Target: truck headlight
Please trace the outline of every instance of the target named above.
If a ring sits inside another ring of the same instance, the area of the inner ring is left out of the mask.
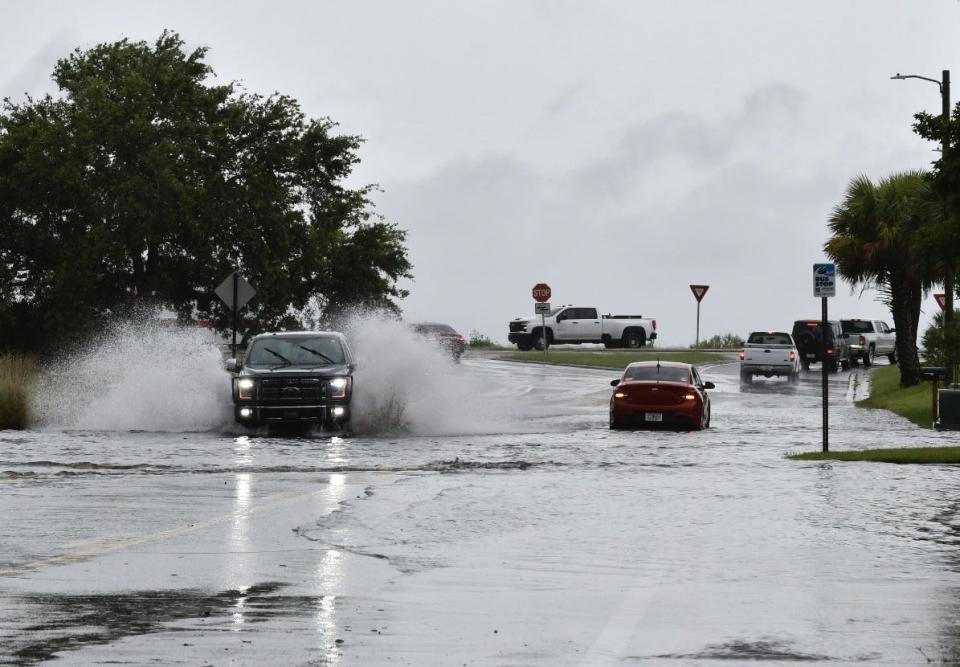
[[[350,378],[346,377],[338,377],[328,381],[329,394],[329,398],[336,399],[341,399],[346,398],[347,393],[350,386]]]
[[[237,400],[250,400],[254,398],[256,382],[253,378],[234,378],[234,395]]]

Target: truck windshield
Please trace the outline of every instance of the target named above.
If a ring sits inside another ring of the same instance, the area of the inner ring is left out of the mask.
[[[752,332],[747,340],[748,344],[775,345],[792,345],[792,340],[788,334],[783,332]]]
[[[246,356],[245,365],[252,367],[270,367],[287,365],[308,366],[312,367],[345,364],[345,354],[338,338],[318,336],[316,337],[305,337],[287,338],[273,337],[257,340],[253,342]]]
[[[846,334],[851,333],[857,334],[864,333],[872,333],[874,330],[872,322],[865,320],[841,320],[842,331]]]

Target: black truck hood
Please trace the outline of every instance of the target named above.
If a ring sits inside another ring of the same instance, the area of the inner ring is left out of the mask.
[[[244,377],[286,377],[295,376],[300,377],[304,376],[321,377],[347,376],[352,375],[352,370],[349,365],[322,366],[318,367],[306,365],[296,365],[268,368],[260,368],[242,367],[239,376]]]

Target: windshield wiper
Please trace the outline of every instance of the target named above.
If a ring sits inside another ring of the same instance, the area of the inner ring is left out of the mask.
[[[275,351],[267,347],[262,348],[267,352],[268,352],[280,359],[283,363],[278,366],[273,367],[277,368],[291,365],[292,362],[282,355]]]
[[[335,365],[336,363],[334,360],[322,353],[316,350],[303,345],[298,345],[300,348],[320,357],[331,365]]]

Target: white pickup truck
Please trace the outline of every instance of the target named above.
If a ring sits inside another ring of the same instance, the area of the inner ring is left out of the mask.
[[[768,378],[785,376],[790,384],[798,381],[801,369],[798,350],[791,335],[785,332],[767,331],[769,332],[753,332],[749,335],[746,343],[739,353],[741,382],[751,384],[755,375],[762,375]]]
[[[558,306],[544,316],[518,317],[509,323],[508,340],[524,351],[534,349],[543,350],[553,344],[603,343],[607,348],[641,348],[657,337],[656,320],[636,315],[600,315],[596,307]]]
[[[851,364],[855,365],[861,360],[864,366],[872,366],[875,356],[886,355],[891,363],[896,363],[896,335],[895,330],[889,327],[884,321],[860,319],[842,319],[840,322],[842,331],[849,347]]]

